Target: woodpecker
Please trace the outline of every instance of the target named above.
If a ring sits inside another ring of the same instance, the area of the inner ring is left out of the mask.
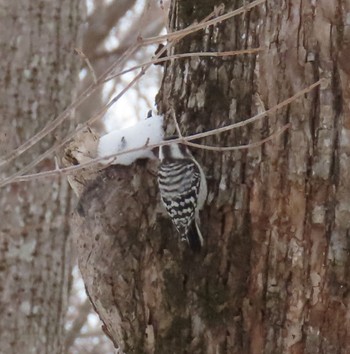
[[[158,174],[158,182],[162,201],[167,211],[182,239],[187,241],[191,249],[195,252],[199,252],[203,244],[203,239],[199,227],[199,211],[203,208],[207,195],[207,185],[205,175],[201,167],[191,153],[186,145],[179,143],[173,143],[159,147],[159,154],[160,164]]]

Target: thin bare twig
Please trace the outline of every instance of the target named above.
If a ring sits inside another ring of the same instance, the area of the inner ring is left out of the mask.
[[[283,107],[289,104],[298,98],[311,91],[318,86],[323,84],[328,81],[325,79],[321,79],[304,89],[298,92],[294,95],[278,104],[269,109],[258,114],[253,117],[243,121],[231,124],[227,126],[215,129],[215,134],[221,133],[227,131],[240,127],[241,127],[259,120],[265,117]],[[205,133],[200,133],[195,135],[197,139],[205,137],[214,134],[208,134],[208,132],[203,132]],[[190,140],[195,140],[191,138]]]
[[[289,128],[290,124],[287,124],[279,130],[268,137],[260,141],[250,144],[232,147],[215,147],[211,146],[192,143],[188,140],[197,139],[196,135],[169,140],[158,144],[148,145],[138,148],[136,148],[113,154],[106,156],[93,159],[85,163],[64,168],[58,171],[54,170],[42,172],[21,176],[16,177],[11,181],[0,184],[0,188],[1,187],[10,183],[28,181],[33,179],[56,176],[59,175],[67,175],[82,169],[90,167],[97,164],[102,161],[107,160],[118,157],[125,154],[135,152],[142,150],[146,148],[151,149],[173,143],[181,143],[198,148],[206,150],[221,151],[226,151],[239,150],[253,148],[260,146],[265,143],[271,140],[282,133]],[[212,135],[216,134],[215,129],[207,133],[213,133],[209,135]],[[111,162],[108,166],[112,164]]]
[[[78,133],[84,129],[88,125],[101,118],[111,106],[119,100],[132,85],[136,83],[139,79],[152,64],[148,64],[141,68],[140,72],[123,90],[106,105],[93,117],[83,124],[61,142],[53,146],[35,159],[29,164],[9,177],[5,179],[0,184],[0,188],[3,184],[7,184],[17,177],[29,171],[45,158],[68,142]],[[165,46],[157,53],[156,58],[158,58],[173,44],[170,42]],[[206,17],[203,21],[205,21],[216,13],[214,11]],[[181,35],[178,39],[182,39]]]
[[[270,109],[260,113],[253,117],[241,122],[235,123],[225,127],[215,129],[205,132],[171,140],[163,142],[158,144],[148,145],[147,148],[152,149],[156,147],[167,145],[174,143],[182,143],[201,138],[217,134],[250,124],[265,117],[283,107],[289,104],[298,98],[311,91],[316,87],[328,81],[324,79],[321,79],[308,87],[300,91],[291,97],[270,108]],[[97,158],[81,164],[64,168],[59,171],[55,170],[22,176],[13,176],[4,180],[0,183],[0,187],[4,186],[10,183],[27,181],[32,179],[53,176],[70,173],[86,168],[90,167],[102,161],[106,161],[113,158],[129,153],[143,150],[146,147],[141,147],[128,150],[107,156]],[[256,143],[250,144],[250,147],[255,147],[255,144],[261,144],[260,141]],[[272,135],[275,136],[283,132],[278,131]],[[288,124],[281,129],[288,129]],[[199,144],[200,148],[206,148]],[[210,151],[214,147],[209,147]],[[272,140],[268,138],[265,139]]]
[[[257,0],[240,8],[218,17],[211,20],[206,20],[214,15],[215,16],[216,11],[206,17],[206,19],[200,23],[188,27],[182,30],[170,33],[162,36],[152,37],[145,39],[140,39],[132,46],[114,63],[98,78],[96,83],[91,85],[64,111],[56,118],[49,123],[40,131],[16,149],[4,156],[0,160],[0,167],[8,163],[22,154],[50,133],[67,119],[73,111],[75,109],[83,103],[91,94],[97,90],[107,77],[114,73],[115,69],[119,66],[123,65],[127,59],[137,50],[141,47],[146,45],[164,42],[166,39],[170,42],[184,37],[194,32],[223,21],[252,9],[252,8],[265,2],[267,0]]]
[[[177,119],[175,110],[172,108],[171,107],[171,112],[175,125],[177,133],[180,139],[181,138],[183,137],[178,121],[177,120]]]
[[[111,76],[106,78],[104,82],[107,82],[115,78],[143,67],[144,66],[150,64],[156,64],[171,60],[191,57],[218,57],[233,56],[247,54],[252,54],[257,53],[263,51],[263,48],[253,48],[242,50],[235,51],[215,52],[200,52],[186,53],[170,55],[165,57],[151,60],[124,70]]]
[[[183,143],[189,146],[206,150],[223,152],[230,151],[249,149],[259,147],[265,143],[272,140],[273,139],[280,135],[288,129],[291,125],[290,123],[289,123],[285,125],[280,129],[268,136],[268,137],[263,139],[256,142],[244,145],[227,147],[220,147],[212,146],[201,144],[193,143],[189,141],[184,141]]]
[[[58,117],[49,123],[40,131],[14,150],[0,159],[0,167],[10,162],[14,159],[18,157],[50,133],[67,119],[73,111],[83,103],[98,87],[104,83],[104,78],[109,76],[109,74],[113,72],[116,67],[122,65],[140,46],[139,42],[131,47],[113,64],[99,77],[96,84],[91,84],[74,102],[61,113]]]
[[[151,64],[149,64],[139,72],[131,82],[117,95],[106,105],[93,117],[89,120],[86,124],[82,125],[60,142],[50,148],[40,155],[29,164],[9,177],[0,182],[0,186],[10,183],[10,181],[23,174],[29,171],[45,158],[58,149],[70,141],[74,136],[80,132],[85,129],[88,124],[91,124],[102,117],[110,107],[118,101],[140,78]],[[163,48],[158,52],[157,56],[161,56],[167,49],[171,44],[170,42]]]
[[[81,49],[77,48],[75,48],[75,50],[80,57],[84,60],[90,72],[93,79],[94,84],[96,85],[97,83],[97,79],[96,74],[89,59],[88,58]]]
[[[142,40],[144,46],[145,45],[152,44],[161,43],[167,40],[167,41],[176,40],[179,36],[183,37],[207,27],[211,26],[246,12],[252,9],[257,6],[266,2],[266,0],[256,0],[237,9],[229,12],[221,16],[193,25],[181,30],[160,36],[147,38]],[[213,13],[215,15],[217,12],[217,8]]]
[[[82,328],[86,322],[88,316],[91,311],[92,307],[89,299],[86,299],[83,303],[79,305],[78,310],[78,314],[72,325],[70,330],[65,334],[66,340],[65,338],[65,342],[66,352],[74,343],[74,342],[79,335],[81,331]]]
[[[13,174],[9,177],[5,179],[0,184],[0,188],[3,184],[7,184],[10,181],[23,174],[28,172],[44,159],[48,156],[67,143],[77,134],[86,128],[86,124],[82,125],[60,142],[54,145],[36,158],[30,163],[23,168]],[[109,108],[122,97],[125,93],[143,74],[142,70],[125,88],[106,105],[92,118],[88,122],[88,124],[91,124],[102,117]]]

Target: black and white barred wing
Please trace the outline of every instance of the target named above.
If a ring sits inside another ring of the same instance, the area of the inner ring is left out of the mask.
[[[195,212],[197,205],[200,186],[200,172],[197,165],[191,159],[183,159],[168,163],[162,162],[159,168],[158,181],[161,194],[161,197],[167,211],[180,234],[184,237],[195,217]]]

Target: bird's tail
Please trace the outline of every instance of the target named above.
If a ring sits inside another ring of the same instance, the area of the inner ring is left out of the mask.
[[[197,223],[194,219],[190,226],[187,233],[187,240],[192,251],[196,253],[200,252],[203,245],[203,238]]]

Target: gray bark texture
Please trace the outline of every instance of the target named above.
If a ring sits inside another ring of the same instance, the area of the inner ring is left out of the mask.
[[[194,255],[181,243],[169,220],[161,210],[153,163],[138,163],[130,167],[113,166],[104,170],[85,187],[75,218],[80,268],[91,300],[104,325],[104,330],[125,353],[170,353],[227,354],[237,353],[344,354],[350,352],[350,303],[349,252],[350,202],[349,155],[350,151],[349,92],[349,18],[350,4],[347,0],[296,1],[268,0],[264,4],[244,14],[189,36],[175,44],[174,53],[235,50],[261,46],[265,50],[259,54],[222,58],[194,58],[174,61],[165,66],[164,79],[157,100],[160,113],[165,114],[168,135],[175,132],[172,114],[174,108],[184,135],[216,128],[249,118],[263,108],[268,109],[323,77],[326,83],[258,123],[203,140],[207,145],[232,146],[258,141],[289,122],[291,126],[284,135],[258,148],[225,153],[199,150],[193,151],[207,174],[209,193],[207,205],[202,214],[202,229],[206,246],[200,255]],[[182,29],[207,16],[221,1],[172,0],[169,26],[174,30]],[[226,12],[242,6],[242,1],[224,1]]]
[[[6,354],[17,353],[62,353],[64,345],[64,323],[71,277],[71,240],[69,222],[69,216],[72,210],[72,192],[65,179],[56,178],[9,185],[0,190],[0,353]],[[68,0],[58,1],[42,0],[26,1],[0,1],[0,121],[1,125],[0,148],[1,157],[25,142],[37,132],[44,127],[46,123],[70,104],[74,97],[81,62],[74,52],[75,47],[81,46],[82,26],[85,6],[82,0]],[[2,178],[9,175],[33,160],[38,152],[42,152],[54,143],[67,131],[68,123],[17,160],[6,165],[0,172]],[[55,169],[54,158],[45,160],[41,167],[47,169]]]

